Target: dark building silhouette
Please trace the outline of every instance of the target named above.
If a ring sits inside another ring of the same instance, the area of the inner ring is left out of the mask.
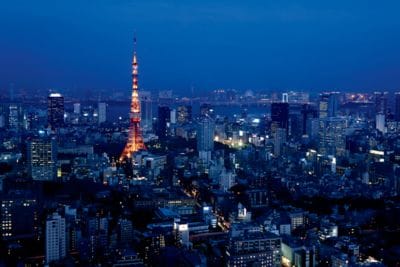
[[[51,93],[48,97],[48,122],[52,129],[59,128],[57,127],[62,127],[64,123],[64,98],[61,94],[57,93]]]
[[[388,92],[374,92],[374,97],[375,113],[378,114],[386,114],[387,112],[387,103],[388,99],[387,98]]]
[[[400,120],[400,92],[396,92],[395,95],[395,120],[399,122]]]
[[[164,139],[166,137],[167,133],[167,126],[170,121],[170,108],[167,106],[159,106],[158,109],[158,116],[157,125],[156,129],[157,129],[156,133],[157,135],[160,139]]]
[[[281,128],[286,129],[287,133],[288,132],[289,112],[289,104],[287,103],[272,103],[271,106],[271,122],[272,120],[271,129],[273,134],[277,128]]]
[[[303,104],[301,109],[302,119],[302,135],[307,134],[307,123],[310,123],[310,119],[316,118],[318,117],[318,113],[316,109],[312,106],[308,104]]]

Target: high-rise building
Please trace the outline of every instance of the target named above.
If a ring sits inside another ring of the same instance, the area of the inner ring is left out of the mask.
[[[61,217],[58,213],[54,213],[46,219],[46,237],[45,241],[46,247],[46,263],[49,263],[63,259],[66,255],[66,232],[65,219]]]
[[[28,169],[29,173],[33,180],[40,180],[44,181],[49,180],[53,180],[56,174],[57,148],[56,140],[52,138],[43,137],[41,138],[35,138],[28,140],[27,145],[27,153]]]
[[[307,129],[309,128],[308,124],[309,124],[311,119],[317,118],[318,114],[317,110],[312,106],[308,104],[303,104],[302,107],[301,111],[302,117],[302,134],[305,135],[309,135],[309,133],[307,133]]]
[[[100,124],[106,122],[107,118],[106,117],[106,109],[107,111],[106,103],[102,102],[99,102],[98,105],[98,123]]]
[[[61,94],[57,93],[51,93],[48,97],[48,122],[52,129],[55,129],[64,125],[64,98]]]
[[[170,123],[172,124],[176,124],[177,113],[176,109],[172,109],[170,112]]]
[[[159,106],[158,109],[157,128],[156,133],[159,138],[160,139],[164,139],[167,135],[168,125],[170,122],[170,114],[171,116],[170,108],[167,106]]]
[[[281,128],[286,129],[286,134],[288,134],[289,124],[289,104],[287,103],[272,103],[271,106],[271,120],[272,122],[271,127],[271,131],[273,135],[275,133],[277,128]]]
[[[398,122],[400,122],[400,92],[396,92],[395,95],[395,120]]]
[[[10,103],[8,106],[8,127],[13,130],[17,131],[21,128],[23,119],[23,113],[21,105],[16,103]]]
[[[121,154],[120,159],[121,160],[125,158],[131,158],[132,153],[145,149],[145,147],[143,139],[140,125],[141,119],[141,107],[139,98],[138,77],[138,63],[136,55],[136,51],[135,46],[134,51],[132,62],[132,92],[130,110],[130,123],[127,142],[123,151]],[[134,46],[136,45],[136,36],[134,39]]]
[[[203,117],[198,124],[197,129],[196,135],[197,139],[197,150],[199,154],[199,158],[205,162],[210,162],[211,158],[211,154],[214,148],[214,139],[215,125],[214,121],[210,118],[206,117]]]
[[[215,124],[213,120],[208,118],[204,118],[198,123],[197,134],[197,150],[200,151],[212,151],[214,148],[214,138]]]
[[[377,113],[379,114],[376,114],[376,129],[383,133],[386,133],[385,119],[385,115],[381,113]]]
[[[177,109],[177,121],[182,124],[191,121],[192,117],[192,107],[189,105],[185,105],[183,106],[179,106]]]
[[[324,92],[326,93],[321,93],[319,97],[319,118],[334,117],[338,115],[339,101],[339,93],[337,92]]]
[[[380,92],[376,91],[378,92],[374,92],[374,98],[375,112],[376,114],[381,113],[386,115],[387,111],[388,93],[389,92]]]
[[[153,115],[152,107],[152,103],[151,92],[149,91],[140,91],[139,96],[140,96],[142,115],[142,128],[146,131],[151,131],[152,129]]]
[[[286,141],[287,131],[286,129],[282,128],[278,128],[275,130],[274,137],[274,155],[276,156],[280,156],[282,153],[283,146]]]
[[[336,117],[320,119],[319,136],[319,153],[325,155],[329,155],[344,156],[346,146],[346,142],[345,131],[347,127],[348,122],[346,118]]]

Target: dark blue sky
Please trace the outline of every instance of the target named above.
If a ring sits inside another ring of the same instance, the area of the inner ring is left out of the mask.
[[[396,89],[400,87],[400,1],[338,0],[334,1],[240,0],[181,0],[177,1],[135,0],[1,0],[0,8],[0,88],[7,88],[10,82],[14,82],[16,88],[47,89],[51,88],[62,89],[68,88],[103,89],[119,88],[123,90],[129,89],[133,31],[137,32],[141,88],[154,90],[169,89],[184,92],[192,85],[199,90],[209,90],[217,88],[256,89],[296,89],[307,90],[332,89],[347,90]]]

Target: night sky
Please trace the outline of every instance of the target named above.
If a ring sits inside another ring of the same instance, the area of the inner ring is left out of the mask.
[[[49,1],[17,0],[0,0],[0,88],[6,88],[13,82],[16,88],[35,89],[47,89],[52,88],[65,90],[71,88],[129,90],[133,32],[137,32],[140,81],[139,86],[147,90],[171,89],[185,94],[192,85],[197,90],[211,90],[215,88],[301,90],[364,90],[381,89],[392,90],[400,88],[400,1],[370,1],[364,0],[308,1],[196,0],[164,1],[142,0],[53,0]]]

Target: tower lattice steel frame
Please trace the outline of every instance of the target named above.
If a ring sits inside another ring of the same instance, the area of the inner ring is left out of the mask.
[[[141,119],[141,110],[139,97],[138,84],[138,64],[136,54],[136,36],[134,39],[134,50],[132,64],[132,96],[130,108],[130,125],[129,129],[128,140],[122,153],[120,157],[120,161],[126,158],[131,158],[132,154],[133,153],[140,150],[146,149],[144,143],[141,131],[140,123]]]

